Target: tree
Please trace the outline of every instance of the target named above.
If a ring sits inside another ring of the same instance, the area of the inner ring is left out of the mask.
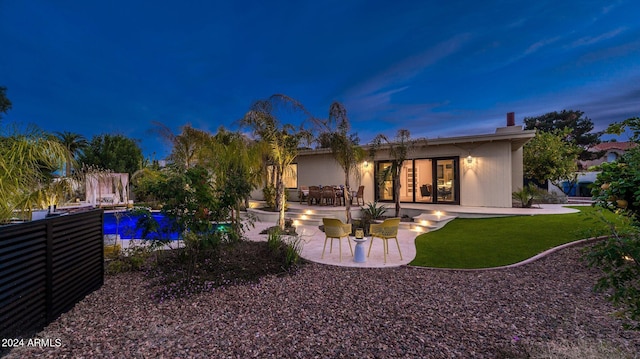
[[[285,95],[275,94],[264,100],[259,100],[253,103],[250,109],[241,120],[241,124],[251,127],[255,135],[269,146],[269,154],[268,158],[274,170],[276,193],[276,209],[279,213],[278,226],[284,230],[285,224],[286,190],[284,186],[284,173],[297,156],[300,145],[304,142],[310,143],[313,135],[302,127],[296,129],[292,124],[281,124],[277,116],[278,109],[285,109],[296,113],[300,113],[309,118],[313,118],[299,102]]]
[[[573,143],[581,148],[578,159],[583,161],[597,159],[604,154],[589,151],[590,148],[600,143],[601,132],[592,133],[594,126],[592,120],[583,116],[584,112],[576,110],[563,110],[560,112],[551,112],[541,116],[524,118],[525,128],[528,130],[535,129],[541,132],[554,132],[563,134],[563,141],[569,142]]]
[[[202,150],[207,142],[211,140],[211,134],[205,131],[199,130],[192,127],[188,124],[181,128],[181,133],[176,135],[165,125],[158,122],[154,122],[158,134],[173,147],[168,159],[178,166],[184,169],[189,169],[198,163],[198,161],[203,161]]]
[[[330,149],[334,158],[343,170],[345,175],[344,185],[345,191],[350,190],[350,174],[354,173],[358,176],[357,166],[365,158],[365,152],[359,145],[359,139],[356,134],[348,134],[350,127],[346,109],[340,102],[333,102],[330,106],[326,132],[321,133],[318,139],[322,148],[323,144]],[[345,206],[347,223],[351,223],[351,205],[350,201],[345,201]]]
[[[44,168],[60,168],[66,157],[66,149],[47,134],[36,128],[30,128],[23,132],[15,130],[10,133],[6,131],[0,132],[0,184],[0,222],[7,222],[13,215],[13,211],[20,208],[30,210],[33,204],[29,200],[32,194],[48,184],[50,180],[43,171]]]
[[[65,163],[65,173],[66,177],[71,177],[72,173],[72,169],[74,165],[76,158],[82,150],[88,146],[88,142],[85,137],[79,134],[66,131],[63,132],[56,132],[56,135],[59,141],[67,150],[67,155]]]
[[[385,179],[391,177],[393,184],[393,190],[395,201],[395,215],[397,218],[400,214],[400,190],[401,186],[400,181],[400,176],[403,164],[410,154],[417,147],[417,141],[411,139],[409,130],[404,129],[400,129],[397,133],[395,140],[391,141],[383,134],[378,135],[372,140],[371,155],[373,156],[375,152],[379,150],[383,147],[389,151],[391,165],[384,171],[380,175],[381,179]],[[384,182],[380,179],[380,183]]]
[[[541,183],[545,183],[549,181],[558,187],[562,187],[560,183],[566,180],[571,181],[575,181],[577,168],[577,159],[580,152],[580,148],[572,143],[564,140],[566,136],[566,132],[538,132],[535,137],[524,146],[523,155],[523,164],[525,177],[532,178]]]
[[[94,136],[86,148],[80,155],[78,161],[84,165],[89,166],[93,166],[118,173],[129,173],[130,176],[138,170],[141,169],[144,158],[140,147],[137,140],[131,139],[119,134],[115,135],[105,134]]]
[[[257,188],[261,184],[263,165],[262,159],[265,152],[265,147],[237,132],[230,132],[221,127],[209,143],[207,147],[208,152],[205,156],[206,160],[203,164],[213,170],[216,186],[219,190],[221,200],[224,206],[228,207],[230,213],[232,213],[231,220],[232,225],[238,234],[241,230],[240,212],[242,204],[248,201],[251,191]]]
[[[608,299],[616,305],[623,307],[619,314],[628,321],[623,325],[636,330],[640,330],[640,116],[617,123],[612,124],[607,128],[606,133],[621,135],[628,128],[632,134],[630,140],[638,144],[622,155],[614,162],[604,163],[599,166],[600,171],[592,189],[592,194],[596,205],[624,216],[625,221],[621,225],[612,221],[608,221],[602,216],[609,229],[609,235],[603,240],[595,244],[585,256],[590,266],[598,266],[603,272],[595,287],[596,290],[607,290],[609,294]]]
[[[636,219],[640,220],[640,117],[628,119],[622,122],[613,124],[608,127],[607,133],[616,134],[620,135],[628,128],[632,133],[630,140],[638,145],[630,149],[613,162],[606,162],[595,168],[601,171],[598,175],[593,188],[592,193],[597,205],[615,212],[628,212],[633,215]]]
[[[6,92],[7,88],[2,86],[0,86],[0,119],[2,119],[2,113],[6,114],[12,107],[12,103],[11,102],[6,95]]]

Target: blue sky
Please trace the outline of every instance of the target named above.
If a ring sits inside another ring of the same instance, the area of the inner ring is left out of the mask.
[[[393,136],[398,128],[410,129],[413,137],[435,137],[488,133],[505,124],[506,112],[515,112],[517,125],[526,117],[564,109],[583,110],[600,131],[609,123],[640,115],[640,1],[306,1],[152,1],[0,0],[0,86],[5,86],[13,107],[2,122],[34,123],[48,131],[73,131],[90,138],[100,133],[119,133],[139,140],[146,156],[162,157],[169,152],[150,130],[156,120],[178,131],[183,124],[214,132],[221,126],[232,129],[254,101],[280,92],[298,100],[317,116],[326,118],[330,104],[338,100],[346,106],[352,125],[364,144],[380,132]]]

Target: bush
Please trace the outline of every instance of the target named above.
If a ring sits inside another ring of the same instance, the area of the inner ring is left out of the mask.
[[[595,184],[592,188],[592,194],[596,204],[611,211],[616,212],[623,210],[631,212],[638,219],[640,219],[640,148],[636,147],[623,154],[617,161],[603,164],[598,167],[602,171],[597,177]]]
[[[622,318],[626,319],[625,328],[640,330],[640,228],[629,218],[621,225],[616,225],[606,220],[604,216],[600,216],[601,220],[608,224],[610,232],[609,237],[589,248],[584,257],[590,267],[596,266],[603,270],[603,276],[599,278],[594,289],[598,291],[609,291],[608,300],[621,309],[617,314]]]
[[[145,268],[150,255],[148,248],[142,247],[131,247],[122,251],[120,245],[110,245],[105,247],[105,270],[106,274],[116,274],[126,272],[141,271]]]
[[[534,201],[540,200],[543,196],[544,191],[531,183],[525,186],[520,190],[512,193],[512,198],[520,202],[522,208],[529,208],[533,205]]]

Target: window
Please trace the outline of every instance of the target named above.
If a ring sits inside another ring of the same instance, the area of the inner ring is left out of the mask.
[[[297,164],[290,164],[285,170],[283,176],[283,180],[285,188],[298,188]],[[268,184],[273,184],[274,179],[273,174],[273,166],[271,165],[267,167],[268,179]]]

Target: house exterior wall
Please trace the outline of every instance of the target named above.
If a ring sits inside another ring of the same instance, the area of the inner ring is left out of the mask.
[[[511,195],[512,181],[512,164],[511,147],[508,142],[492,142],[490,143],[482,144],[471,151],[472,163],[468,163],[465,157],[461,156],[461,163],[460,165],[461,177],[460,195],[461,199],[460,204],[464,206],[495,207],[512,207]]]
[[[449,139],[436,139],[420,143],[410,155],[410,159],[428,159],[453,158],[458,159],[459,183],[459,203],[463,206],[494,207],[512,207],[512,192],[523,187],[523,172],[522,145],[535,135],[535,131],[523,131],[518,128],[507,128],[508,132],[498,130],[495,134],[462,137]],[[298,186],[325,185],[344,185],[344,173],[328,150],[310,150],[301,152],[295,161],[298,167]],[[350,175],[350,185],[353,191],[360,185],[365,185],[364,196],[365,203],[375,201],[375,166],[378,161],[390,160],[389,151],[384,149],[376,152],[375,157],[369,160],[368,165],[359,165],[360,176]],[[298,189],[289,189],[289,200],[298,201]],[[259,199],[263,196],[260,191],[253,199]],[[418,177],[417,187],[421,183],[426,182]],[[469,154],[472,158],[470,162],[466,159]],[[418,176],[427,175],[418,172]]]

